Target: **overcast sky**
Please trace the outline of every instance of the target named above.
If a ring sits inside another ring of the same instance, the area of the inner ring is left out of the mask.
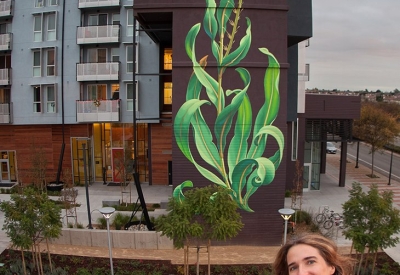
[[[310,45],[306,52],[306,62],[310,64],[310,81],[305,83],[307,88],[354,90],[370,90],[392,91],[396,88],[400,90],[400,0],[313,0],[313,36],[310,40]]]

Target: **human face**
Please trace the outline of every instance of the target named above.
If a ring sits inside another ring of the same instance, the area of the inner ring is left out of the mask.
[[[311,246],[303,244],[299,244],[290,248],[287,255],[288,271],[290,275],[331,275],[335,272],[335,268],[333,266],[329,266],[326,262],[322,257],[317,249]]]

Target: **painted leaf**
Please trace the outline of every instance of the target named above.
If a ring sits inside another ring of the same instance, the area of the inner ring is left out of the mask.
[[[201,90],[203,86],[202,85],[199,81],[195,73],[193,72],[189,80],[187,88],[186,97],[186,101],[187,101],[191,99],[199,99],[200,97]],[[199,63],[204,69],[207,65],[207,57],[209,56],[206,56],[202,58]]]
[[[221,159],[218,151],[216,146],[213,142],[213,137],[208,125],[202,116],[201,112],[196,112],[191,122],[193,127],[194,133],[194,137],[196,148],[203,160],[213,167],[224,177],[223,168],[221,165]]]
[[[256,135],[263,126],[269,125],[276,119],[279,109],[280,102],[279,91],[280,66],[276,59],[268,50],[264,48],[259,48],[260,51],[268,56],[269,64],[266,70],[264,80],[264,89],[265,101],[263,105],[260,109],[257,115],[254,126],[253,135],[253,141],[249,150],[248,158],[256,158],[262,156],[265,150],[266,136],[260,135],[256,137]]]
[[[241,40],[238,48],[231,53],[224,57],[222,61],[221,66],[225,67],[234,66],[238,64],[247,54],[249,50],[251,43],[251,37],[252,39],[251,32],[251,23],[250,19],[246,18],[247,20],[247,27],[246,34]]]
[[[221,110],[224,106],[224,98],[222,89],[220,90],[218,82],[205,71],[196,60],[195,51],[195,40],[198,34],[200,28],[200,24],[196,24],[191,28],[186,37],[185,44],[185,48],[188,55],[191,59],[193,64],[193,68],[196,75],[201,84],[205,87],[207,95],[214,106],[216,106],[217,110]]]
[[[186,181],[185,181],[176,187],[173,192],[173,198],[177,199],[181,204],[185,198],[183,191],[184,188],[193,188],[193,184],[192,181],[188,180]]]
[[[226,24],[229,19],[230,16],[234,7],[234,1],[230,0],[221,0],[220,3],[220,5],[217,10],[217,17],[219,28],[218,30],[219,34],[219,35],[224,34],[225,34],[226,30]]]
[[[242,192],[246,186],[248,181],[248,177],[253,173],[253,168],[256,164],[256,161],[252,159],[245,159],[241,161],[234,167],[232,174],[232,181],[231,185],[234,192],[234,199],[237,203],[239,207],[243,209],[247,209],[248,207],[242,196]]]
[[[252,126],[252,110],[250,101],[248,95],[246,94],[240,107],[239,106],[236,122],[234,131],[234,135],[229,145],[228,150],[228,157],[227,159],[229,170],[230,179],[235,166],[242,160],[246,158],[248,147],[248,139],[250,135]]]
[[[268,136],[266,135],[270,135],[273,136],[278,144],[279,150],[279,163],[281,162],[283,154],[284,144],[284,138],[283,134],[280,130],[280,129],[275,126],[271,125],[270,125],[262,127],[258,133],[257,133],[255,141],[258,141],[257,137],[263,135]]]
[[[238,89],[233,92],[229,92],[235,95],[231,103],[225,108],[222,111],[217,117],[214,128],[215,133],[217,141],[217,146],[221,154],[225,149],[226,137],[230,130],[231,129],[232,121],[242,103],[245,96],[248,88],[250,84],[251,78],[249,73],[246,69],[242,68],[237,68],[236,71],[238,72],[244,83],[245,88],[244,86],[243,90]]]
[[[181,151],[189,161],[193,163],[198,171],[206,178],[212,182],[216,183],[217,185],[226,186],[226,185],[221,179],[211,172],[198,164],[193,157],[191,153],[189,141],[189,133],[191,122],[194,116],[199,109],[203,104],[209,104],[209,102],[205,100],[191,99],[183,104],[177,113],[174,122],[174,133],[176,142]]]
[[[203,22],[204,29],[208,36],[213,40],[214,40],[218,30],[218,24],[216,19],[215,16],[216,5],[215,0],[206,0],[206,4],[207,8],[205,14]]]

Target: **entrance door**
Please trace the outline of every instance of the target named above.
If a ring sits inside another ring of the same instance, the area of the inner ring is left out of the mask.
[[[308,191],[310,190],[311,174],[311,164],[309,163],[304,163],[303,170],[303,191]]]
[[[92,155],[91,140],[87,138],[71,138],[71,145],[73,164],[73,175],[75,184],[85,184],[85,166],[86,168],[86,174],[87,180],[90,184],[92,181]]]
[[[124,155],[124,149],[122,148],[113,148],[112,151],[112,164],[113,178],[113,182],[118,183],[122,182],[125,174]]]
[[[8,160],[5,160],[1,159],[0,162],[0,182],[10,182],[10,176]]]

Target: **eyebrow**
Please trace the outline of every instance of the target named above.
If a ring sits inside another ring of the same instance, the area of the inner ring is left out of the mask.
[[[300,261],[306,261],[312,259],[317,259],[317,257],[315,256],[309,256],[304,258]],[[293,262],[289,264],[288,263],[288,267],[290,267],[296,264],[297,263]]]

